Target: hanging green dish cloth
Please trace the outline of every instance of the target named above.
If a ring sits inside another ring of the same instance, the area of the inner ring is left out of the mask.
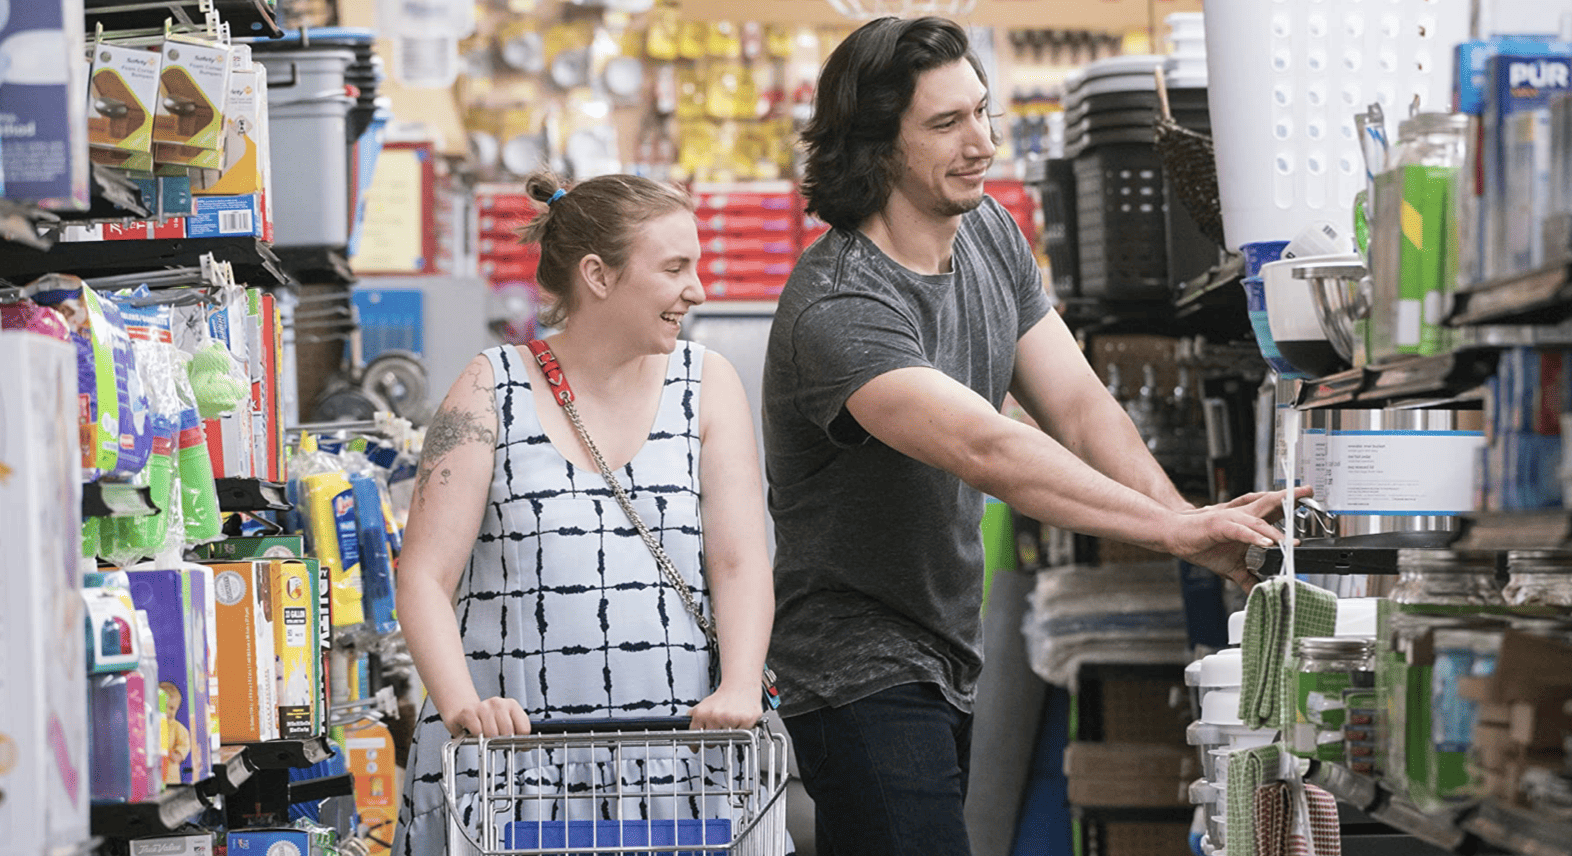
[[[1226,833],[1226,850],[1229,856],[1256,856],[1255,817],[1256,793],[1261,786],[1280,779],[1281,749],[1276,743],[1231,752],[1227,757],[1226,784],[1227,801],[1225,813]]]
[[[1323,589],[1280,575],[1258,584],[1252,589],[1247,602],[1242,642],[1242,676],[1238,714],[1249,728],[1284,728],[1293,711],[1294,673],[1289,664],[1293,650],[1293,640],[1304,637],[1331,636],[1336,632],[1337,595]],[[1291,592],[1295,601],[1291,610],[1289,601]]]

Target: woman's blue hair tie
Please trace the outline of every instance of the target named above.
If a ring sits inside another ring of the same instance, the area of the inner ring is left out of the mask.
[[[553,204],[565,195],[567,191],[564,189],[558,188],[547,201],[548,206]]]

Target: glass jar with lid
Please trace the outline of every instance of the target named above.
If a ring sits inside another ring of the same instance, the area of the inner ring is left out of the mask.
[[[1449,607],[1503,607],[1506,603],[1496,582],[1497,553],[1490,551],[1459,551],[1439,549],[1403,549],[1398,551],[1397,565],[1400,579],[1388,596],[1397,604]]]
[[[1348,720],[1348,706],[1344,696],[1347,690],[1372,687],[1374,683],[1374,640],[1369,637],[1305,637],[1294,640],[1296,678],[1295,706],[1292,724],[1285,735],[1285,741],[1291,752],[1302,757],[1341,762],[1345,757],[1343,729]]]
[[[1512,551],[1507,554],[1508,582],[1502,593],[1507,604],[1515,606],[1539,606],[1572,607],[1572,551]]]
[[[1465,159],[1468,119],[1464,114],[1419,113],[1400,123],[1398,140],[1388,158],[1388,168],[1374,177],[1368,265],[1372,282],[1372,298],[1368,318],[1369,356],[1372,363],[1403,356],[1436,354],[1450,349],[1448,330],[1442,322],[1453,278],[1444,249],[1456,239],[1444,233],[1456,228],[1451,206],[1452,190]]]

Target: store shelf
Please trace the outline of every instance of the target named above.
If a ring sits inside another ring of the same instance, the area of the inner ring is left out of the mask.
[[[1572,549],[1572,512],[1564,509],[1549,509],[1473,513],[1463,517],[1459,537],[1453,546],[1457,549],[1486,550],[1561,550]]]
[[[342,247],[273,247],[283,269],[296,281],[314,285],[349,285],[355,283],[358,279]]]
[[[325,734],[306,739],[286,739],[258,743],[244,744],[245,754],[257,770],[272,770],[308,767],[330,758],[333,752]]]
[[[90,482],[82,485],[82,516],[87,517],[109,517],[144,516],[158,513],[162,511],[152,499],[150,487],[128,484],[97,482]]]
[[[1519,322],[1552,323],[1572,315],[1572,259],[1564,259],[1523,274],[1492,280],[1454,294],[1453,310],[1448,320],[1454,326],[1514,321]]]
[[[1397,554],[1402,549],[1441,549],[1449,546],[1457,534],[1451,531],[1415,531],[1304,540],[1294,548],[1295,572],[1301,574],[1364,574],[1391,575],[1397,573]],[[1275,575],[1281,569],[1283,554],[1278,548],[1262,551],[1260,567],[1251,569],[1264,576]]]
[[[172,831],[209,807],[206,799],[193,785],[171,785],[154,800],[135,803],[95,803],[91,806],[90,825],[93,836],[109,838],[131,838],[162,834]]]
[[[11,244],[32,248],[39,251],[47,250],[53,243],[52,231],[40,237],[39,225],[51,227],[58,225],[60,218],[56,215],[32,205],[0,197],[0,245]]]
[[[1438,813],[1422,812],[1406,799],[1388,790],[1375,780],[1355,774],[1338,765],[1313,761],[1305,779],[1329,792],[1340,801],[1354,806],[1374,819],[1434,846],[1457,853],[1476,853],[1481,851],[1481,843],[1459,824],[1472,810],[1464,808]]]
[[[163,19],[170,18],[184,22],[201,22],[200,0],[85,0],[86,29],[91,34],[100,23],[109,31],[162,26]],[[234,37],[246,36],[276,38],[282,35],[272,6],[264,0],[213,0],[221,21],[228,23]]]
[[[294,507],[287,501],[284,484],[251,478],[219,478],[215,480],[221,510],[226,512],[239,511],[286,511]]]
[[[1545,819],[1522,809],[1487,801],[1474,813],[1462,821],[1463,828],[1487,843],[1524,856],[1572,856],[1572,823]]]
[[[250,782],[255,774],[265,771],[307,767],[330,757],[332,750],[324,735],[305,740],[284,740],[226,746],[220,753],[220,761],[213,766],[212,775],[194,784],[168,786],[156,799],[137,803],[94,803],[91,808],[91,829],[95,836],[107,838],[129,838],[170,833],[215,803],[217,797],[235,794]]]
[[[290,282],[269,244],[253,237],[225,237],[81,242],[57,242],[46,251],[10,244],[0,244],[0,269],[7,280],[20,284],[47,273],[65,273],[87,276],[145,272],[170,267],[199,267],[202,254],[212,253],[216,261],[232,263],[237,281],[254,286],[284,285]]]
[[[1373,408],[1399,406],[1427,406],[1476,407],[1480,400],[1480,386],[1495,373],[1500,351],[1489,347],[1472,347],[1433,356],[1407,358],[1350,370],[1303,383],[1296,406],[1302,409],[1338,408]]]

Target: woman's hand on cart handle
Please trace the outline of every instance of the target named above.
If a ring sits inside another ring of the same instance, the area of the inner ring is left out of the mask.
[[[750,729],[761,720],[763,713],[759,689],[757,684],[741,687],[729,686],[723,681],[721,687],[714,693],[704,699],[690,711],[693,730]]]
[[[491,697],[462,707],[450,714],[443,714],[443,722],[453,737],[474,736],[489,738],[530,734],[531,725],[528,715],[515,699],[500,697]]]

